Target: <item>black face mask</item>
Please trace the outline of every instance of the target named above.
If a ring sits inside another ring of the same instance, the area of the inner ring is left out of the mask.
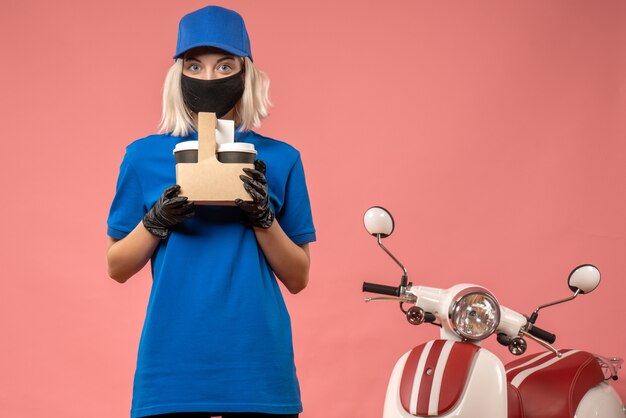
[[[238,73],[224,78],[209,80],[198,79],[187,76],[183,74],[181,80],[181,86],[184,102],[189,109],[195,113],[204,112],[211,112],[216,113],[217,118],[221,118],[232,109],[242,96],[244,91],[244,73],[243,70]]]

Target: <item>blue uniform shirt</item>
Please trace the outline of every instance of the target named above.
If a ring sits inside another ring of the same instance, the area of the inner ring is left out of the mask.
[[[229,412],[246,411],[281,414],[301,413],[300,393],[294,365],[290,319],[276,279],[255,237],[254,231],[241,222],[241,210],[235,207],[197,206],[194,217],[174,227],[166,240],[161,241],[151,260],[153,281],[138,353],[134,384],[131,417],[178,412]],[[108,236],[120,240],[134,229],[168,186],[175,184],[175,161],[172,151],[178,142],[198,138],[195,134],[187,138],[154,134],[128,145],[120,170],[116,192],[108,219]],[[288,144],[250,132],[236,134],[236,141],[252,143],[258,151],[257,158],[266,161],[271,208],[285,233],[298,245],[316,240],[302,163],[298,151]]]

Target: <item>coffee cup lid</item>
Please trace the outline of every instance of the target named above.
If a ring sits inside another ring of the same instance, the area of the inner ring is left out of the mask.
[[[243,152],[256,154],[257,152],[253,144],[240,142],[233,143],[225,143],[217,146],[217,152]]]
[[[194,150],[198,151],[198,143],[197,139],[192,141],[184,141],[177,144],[176,145],[173,151],[173,153],[175,153],[181,151]]]

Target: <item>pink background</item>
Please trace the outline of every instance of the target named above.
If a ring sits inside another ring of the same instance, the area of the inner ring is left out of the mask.
[[[596,263],[604,277],[596,293],[544,312],[537,324],[558,334],[557,346],[626,357],[625,315],[626,189],[626,3],[620,0],[484,2],[480,1],[340,1],[238,0],[217,3],[238,10],[247,20],[256,64],[271,75],[274,110],[260,132],[289,142],[302,150],[318,233],[309,287],[297,296],[286,295],[292,316],[297,365],[303,393],[304,417],[380,417],[389,372],[398,357],[412,346],[438,335],[434,327],[411,327],[393,303],[363,304],[362,280],[396,285],[401,273],[362,228],[362,213],[373,204],[383,205],[394,213],[398,229],[385,243],[407,266],[412,282],[441,287],[468,280],[488,286],[506,306],[528,313],[541,303],[567,296],[566,277],[580,263]],[[0,298],[0,417],[128,417],[136,351],[150,287],[148,268],[122,286],[107,277],[105,222],[125,144],[155,131],[160,114],[160,90],[174,48],[179,17],[206,4],[200,1],[110,0],[106,2],[1,0],[0,17],[2,148],[2,236]],[[514,359],[492,339],[485,344],[508,361]],[[615,385],[626,398],[624,379]],[[540,349],[531,341],[529,353]]]

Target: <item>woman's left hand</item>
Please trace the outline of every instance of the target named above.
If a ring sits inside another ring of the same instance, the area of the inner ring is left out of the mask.
[[[244,189],[252,196],[253,202],[246,202],[241,199],[236,199],[235,203],[245,214],[251,226],[266,229],[270,228],[275,218],[273,213],[269,205],[269,194],[267,182],[265,174],[266,172],[266,163],[262,160],[255,160],[255,169],[245,168],[242,170],[248,175],[239,175],[244,184]]]

